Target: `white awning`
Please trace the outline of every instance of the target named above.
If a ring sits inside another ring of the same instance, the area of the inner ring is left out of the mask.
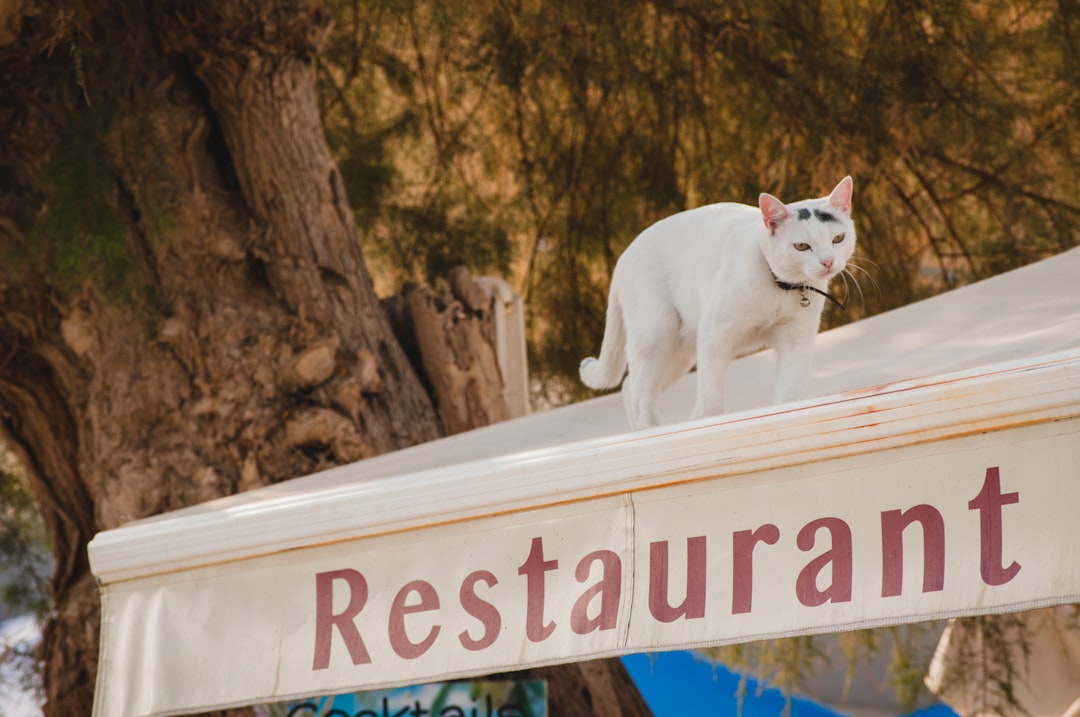
[[[175,714],[345,690],[429,681],[602,656],[837,630],[1080,601],[1080,523],[1074,516],[1080,493],[1080,249],[1043,262],[820,335],[813,385],[822,398],[767,408],[773,362],[767,353],[737,361],[729,378],[733,414],[628,434],[618,395],[588,401],[135,523],[97,535],[90,545],[91,566],[102,585],[103,621],[95,715]],[[671,389],[663,409],[670,421],[690,413],[693,376]]]

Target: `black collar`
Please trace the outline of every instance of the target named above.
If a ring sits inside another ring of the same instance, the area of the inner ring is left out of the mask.
[[[840,301],[830,294],[806,283],[795,284],[780,280],[770,268],[770,273],[776,285],[781,289],[787,291],[798,291],[802,292],[805,300],[805,294],[807,290],[820,294],[838,306],[841,310],[845,310],[845,306]]]

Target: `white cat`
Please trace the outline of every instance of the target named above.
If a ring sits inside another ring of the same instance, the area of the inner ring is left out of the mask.
[[[694,418],[723,412],[726,369],[733,358],[766,347],[774,347],[778,358],[774,400],[783,402],[801,398],[809,373],[815,337],[826,298],[840,304],[826,291],[829,280],[843,271],[854,249],[856,237],[851,215],[853,184],[846,176],[827,197],[786,204],[769,194],[761,193],[758,207],[734,203],[719,203],[685,211],[656,222],[637,237],[618,260],[613,274],[600,357],[583,359],[580,368],[581,380],[592,389],[614,388],[628,371],[622,390],[631,426],[636,429],[658,424],[657,404],[660,393],[697,364],[698,387]]]

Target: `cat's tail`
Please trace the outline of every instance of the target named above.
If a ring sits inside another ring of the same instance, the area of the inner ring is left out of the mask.
[[[581,381],[590,388],[599,390],[616,387],[622,380],[627,368],[625,328],[622,309],[613,285],[607,309],[605,329],[599,358],[589,357],[583,359],[579,367]]]

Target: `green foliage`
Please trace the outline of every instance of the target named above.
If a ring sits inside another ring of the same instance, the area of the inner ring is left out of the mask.
[[[147,65],[130,62],[148,49],[139,47],[155,40],[144,31],[148,19],[138,6],[116,5],[111,13],[96,14],[78,3],[60,16],[45,49],[67,48],[67,53],[57,52],[52,67],[54,85],[38,119],[41,132],[50,137],[51,151],[37,176],[36,195],[22,197],[22,213],[16,218],[25,241],[0,258],[0,271],[37,273],[63,293],[72,294],[88,287],[112,302],[148,307],[156,305],[151,279],[145,265],[145,242],[159,239],[173,224],[169,211],[169,178],[162,151],[148,115],[166,87]],[[93,41],[96,23],[114,23],[127,28],[124,47],[107,47]]]
[[[950,642],[958,647],[950,662],[951,670],[941,688],[946,695],[955,689],[964,692],[966,687],[975,687],[975,693],[970,696],[977,712],[981,714],[1008,715],[1025,714],[1017,699],[1016,689],[1027,675],[1031,636],[1028,623],[1023,614],[1006,614],[1002,615],[984,615],[958,619],[953,622]]]
[[[338,27],[349,31],[332,37],[319,76],[324,119],[329,140],[336,149],[342,173],[371,260],[384,277],[383,290],[407,280],[430,280],[463,262],[475,272],[511,273],[511,216],[487,198],[498,197],[501,189],[489,174],[499,166],[498,154],[484,154],[481,121],[462,104],[467,93],[482,91],[473,83],[476,61],[463,55],[452,22],[460,20],[462,7],[434,5],[424,7],[391,1],[340,7]],[[460,78],[461,87],[446,87],[443,75]]]
[[[674,4],[626,0],[616,3],[518,2],[479,7],[470,2],[383,2],[339,5],[338,31],[321,68],[324,114],[383,291],[409,279],[430,279],[458,260],[477,273],[502,272],[518,286],[528,301],[531,368],[551,395],[577,397],[576,364],[599,346],[608,282],[616,258],[639,231],[668,213],[714,201],[753,201],[763,189],[791,199],[824,194],[847,172],[855,176],[860,245],[852,272],[860,281],[848,314],[830,313],[829,323],[855,319],[1041,258],[1077,244],[1080,233],[1080,144],[1075,141],[1080,115],[1074,43],[1057,3],[1008,0],[888,3],[847,0],[713,3],[695,0]]]
[[[59,145],[44,173],[44,180],[48,197],[45,211],[29,235],[30,250],[46,267],[47,275],[65,291],[74,293],[88,280],[113,298],[126,293],[134,272],[126,247],[126,224],[119,210],[116,195],[116,183],[99,133],[93,126],[82,126],[69,133]]]
[[[759,691],[774,687],[779,689],[787,695],[803,690],[806,679],[828,661],[814,636],[795,637],[756,643],[749,643],[706,649],[701,651],[740,672],[742,676],[739,687],[739,702],[741,706],[746,691],[747,675],[752,674],[758,678]]]
[[[904,709],[908,711],[914,711],[918,702],[928,694],[924,680],[944,625],[941,620],[886,628],[882,630],[865,630],[852,634],[861,636],[863,655],[871,655],[882,649],[882,643],[886,641],[890,649],[889,682]],[[848,654],[851,661],[851,654],[858,654],[860,650]],[[849,662],[849,674],[853,663]]]
[[[0,443],[0,574],[5,576],[0,593],[0,599],[11,614],[32,613],[43,620],[50,607],[51,603],[48,588],[42,576],[48,561],[48,541],[44,525],[25,476],[4,447]]]
[[[41,176],[40,211],[28,223],[25,242],[11,251],[4,264],[9,272],[37,271],[64,294],[74,295],[84,288],[92,288],[108,301],[150,309],[157,305],[155,288],[144,267],[139,242],[160,240],[174,224],[166,208],[168,183],[150,126],[140,117],[121,119],[118,108],[103,110],[88,107],[78,110],[55,148]],[[131,160],[122,178],[108,144]]]
[[[859,630],[832,636],[803,636],[705,649],[701,653],[736,670],[759,677],[759,690],[776,687],[788,695],[799,694],[814,696],[809,682],[824,669],[845,670],[845,694],[856,681],[866,681],[870,661],[887,650],[889,659],[888,684],[894,691],[897,700],[906,712],[914,711],[919,703],[928,699],[929,695],[923,681],[939,634],[943,626],[942,622],[927,622],[873,630]],[[745,690],[745,679],[740,689]]]
[[[3,606],[0,615],[14,616],[30,613],[42,624],[51,606],[51,596],[44,577],[49,565],[47,537],[45,528],[26,479],[4,446],[0,443],[0,600]],[[41,680],[37,656],[23,645],[0,645],[0,666],[4,666],[4,675],[18,679],[20,689],[41,691]]]

